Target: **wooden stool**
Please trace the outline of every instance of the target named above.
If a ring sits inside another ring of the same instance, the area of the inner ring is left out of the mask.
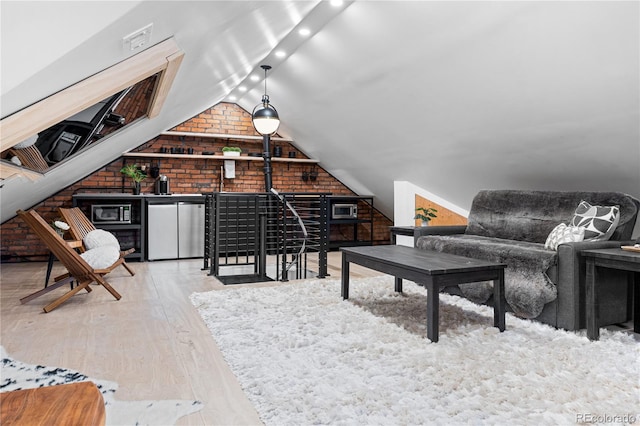
[[[4,426],[15,425],[93,425],[104,426],[106,418],[104,401],[101,393],[93,382],[80,382],[74,383],[0,393],[0,424]]]

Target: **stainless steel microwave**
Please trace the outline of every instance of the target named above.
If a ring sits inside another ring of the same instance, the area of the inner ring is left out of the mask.
[[[95,224],[131,224],[131,204],[97,204],[91,206],[91,221]]]
[[[357,219],[358,215],[357,208],[357,203],[335,203],[331,205],[331,219]]]

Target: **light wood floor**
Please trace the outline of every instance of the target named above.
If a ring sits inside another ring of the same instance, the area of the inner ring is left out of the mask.
[[[188,299],[192,293],[214,290],[231,291],[239,285],[225,286],[202,270],[203,261],[189,260],[130,263],[137,273],[133,278],[121,267],[106,276],[108,280],[123,297],[117,302],[105,289],[92,285],[93,293],[80,292],[51,313],[44,314],[41,308],[64,292],[61,288],[21,306],[19,299],[43,287],[47,263],[2,264],[0,279],[0,342],[12,357],[27,363],[62,367],[77,370],[94,378],[116,381],[119,385],[116,400],[194,399],[202,401],[205,407],[199,412],[182,418],[178,424],[189,425],[253,425],[261,423],[255,410],[244,394],[199,315]],[[341,259],[339,252],[329,252],[328,278],[339,278]],[[379,275],[375,272],[352,264],[350,271],[352,277]],[[56,263],[52,276],[64,272],[63,267]],[[251,285],[280,285],[272,283]]]

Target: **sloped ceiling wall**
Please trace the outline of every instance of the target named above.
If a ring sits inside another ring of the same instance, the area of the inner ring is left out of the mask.
[[[135,126],[106,147],[81,157],[84,173],[220,101],[229,100],[226,96],[243,78],[266,61],[275,65],[268,78],[268,92],[283,121],[281,133],[293,138],[298,146],[355,191],[376,196],[376,206],[392,218],[394,180],[407,180],[463,208],[469,208],[473,195],[482,188],[617,190],[640,197],[640,33],[639,2],[353,2],[285,59],[278,62],[271,55],[278,42],[303,23],[317,3],[303,2],[141,2],[79,46],[2,95],[3,115],[30,103],[35,95],[47,94],[48,74],[69,70],[71,80],[88,71],[86,64],[102,67],[122,59],[122,53],[114,47],[125,34],[154,21],[154,41],[173,35],[186,56],[162,116]],[[73,161],[62,172],[46,176],[49,183],[7,182],[1,190],[3,221],[18,208],[26,208],[65,183],[63,178],[82,177]],[[248,111],[259,102],[263,88],[260,82],[236,101]],[[17,41],[5,36],[5,9],[2,1],[2,47],[14,48]]]
[[[385,208],[395,180],[407,180],[467,209],[474,194],[480,189],[489,188],[618,190],[640,196],[639,77],[639,49],[638,4],[601,2],[418,2],[399,5],[389,2],[357,3],[333,20],[320,35],[304,45],[288,63],[278,69],[271,96],[294,137],[310,155],[320,158],[334,173],[358,190],[384,198]]]

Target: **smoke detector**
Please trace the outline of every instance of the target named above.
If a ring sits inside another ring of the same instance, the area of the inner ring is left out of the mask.
[[[134,51],[142,48],[147,46],[150,42],[153,25],[153,23],[151,23],[146,26],[124,37],[123,38],[123,47],[125,50]]]

